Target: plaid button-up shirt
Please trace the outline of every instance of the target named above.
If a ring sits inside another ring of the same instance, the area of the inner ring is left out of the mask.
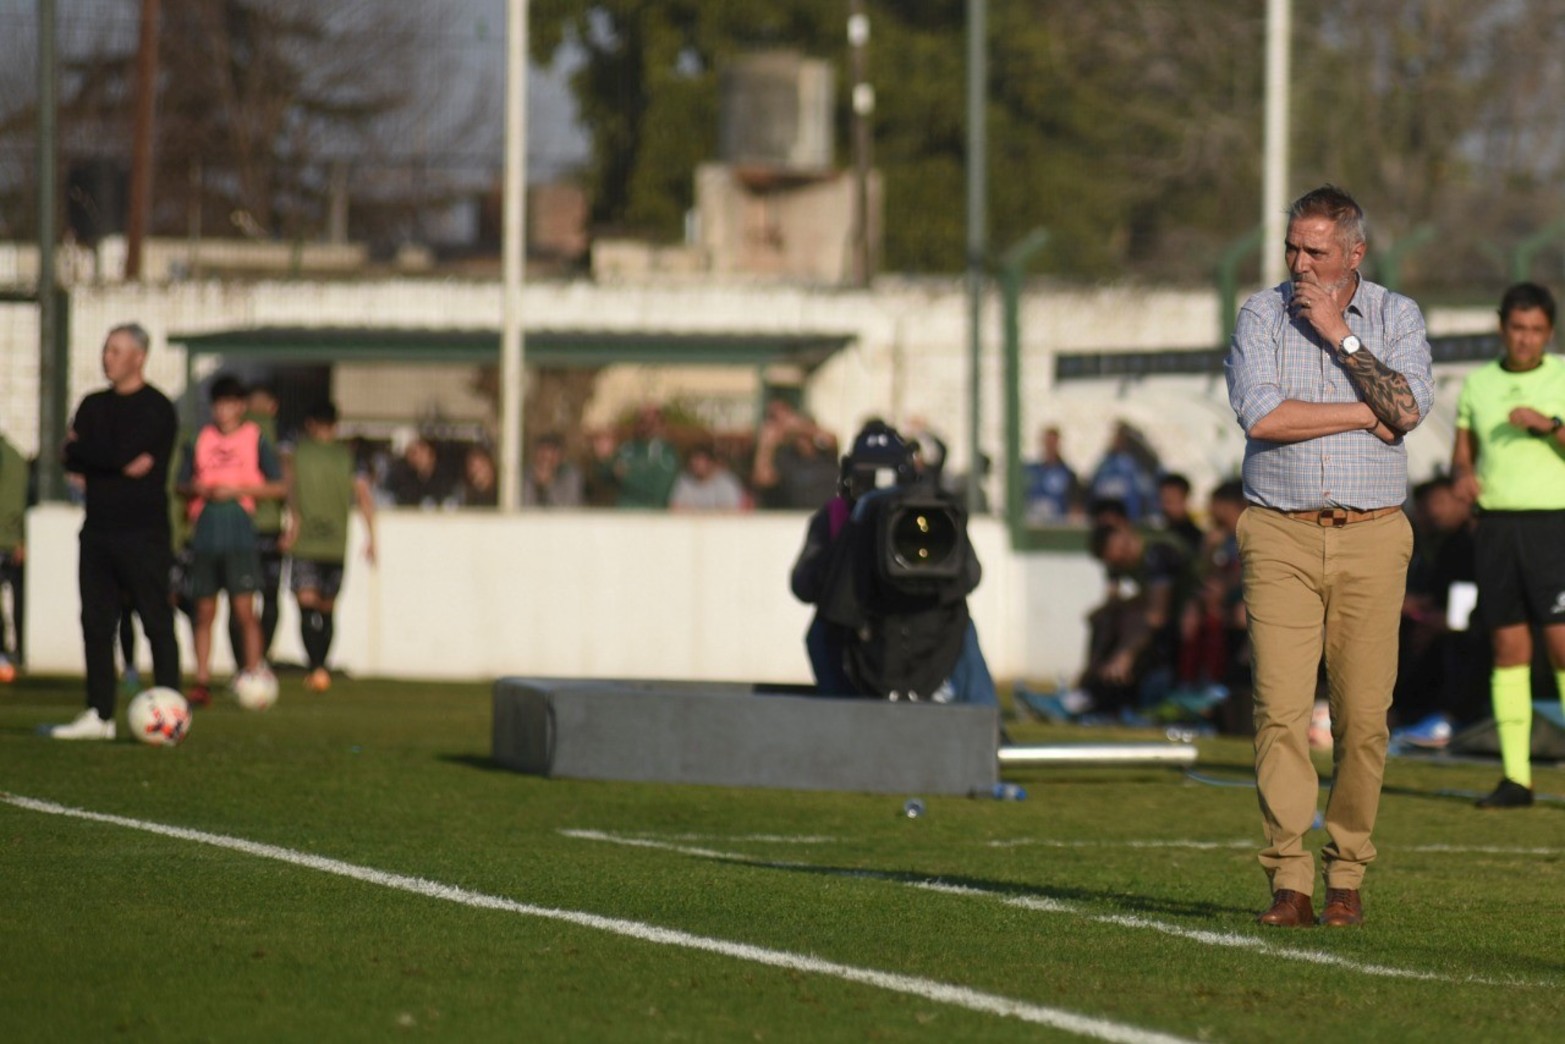
[[[1294,443],[1283,443],[1248,437],[1243,464],[1244,493],[1251,502],[1281,510],[1310,510],[1326,507],[1370,510],[1403,504],[1407,494],[1406,450],[1401,441],[1389,446],[1368,430],[1355,430]],[[1225,367],[1230,403],[1245,433],[1286,400],[1320,403],[1350,403],[1361,398],[1332,346],[1327,346],[1306,320],[1293,318],[1287,313],[1293,284],[1285,283],[1249,297],[1238,316]],[[1414,301],[1361,278],[1344,318],[1371,355],[1407,379],[1422,421],[1434,400],[1431,359],[1423,315]]]

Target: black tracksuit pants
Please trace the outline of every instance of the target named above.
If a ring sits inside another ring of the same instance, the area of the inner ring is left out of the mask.
[[[152,651],[155,685],[181,690],[180,663],[168,586],[172,556],[168,534],[156,531],[132,533],[83,533],[80,537],[79,580],[88,705],[107,721],[114,717],[116,697],[115,648],[118,618],[127,603],[140,618]]]

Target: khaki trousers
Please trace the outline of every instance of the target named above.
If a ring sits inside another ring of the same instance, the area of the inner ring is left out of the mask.
[[[1255,750],[1258,791],[1267,844],[1258,857],[1273,887],[1313,895],[1314,862],[1303,842],[1315,815],[1319,781],[1310,756],[1308,736],[1322,655],[1326,664],[1332,720],[1334,774],[1324,818],[1329,840],[1322,851],[1327,887],[1357,889],[1376,852],[1370,838],[1377,815],[1389,732],[1387,717],[1397,672],[1398,630],[1412,545],[1411,527],[1402,511],[1333,529],[1254,505],[1243,512],[1237,528],[1254,671]]]

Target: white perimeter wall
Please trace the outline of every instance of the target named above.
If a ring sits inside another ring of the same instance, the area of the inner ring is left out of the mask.
[[[807,682],[810,676],[802,641],[812,610],[792,599],[788,575],[803,540],[808,515],[787,513],[704,518],[633,512],[536,512],[520,516],[387,510],[379,517],[379,565],[371,567],[361,558],[363,532],[355,530],[345,588],[338,605],[333,664],[360,675],[480,680],[505,675]],[[1101,595],[1100,569],[1084,555],[1012,555],[999,522],[977,518],[970,531],[984,567],[984,580],[971,601],[984,650],[997,679],[1046,678],[1077,669],[1085,646],[1084,613]],[[35,508],[28,517],[27,660],[32,671],[78,673],[83,670],[75,567],[80,510],[62,504]],[[287,599],[272,658],[302,663],[296,610]],[[231,667],[224,619],[220,616],[213,658],[221,674]],[[185,671],[192,669],[188,624],[180,622]],[[144,667],[150,663],[144,641],[138,653]]]

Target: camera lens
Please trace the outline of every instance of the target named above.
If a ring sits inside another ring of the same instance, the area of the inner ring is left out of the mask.
[[[899,512],[891,527],[891,545],[894,556],[906,569],[917,570],[938,567],[951,557],[958,544],[958,531],[956,520],[949,511],[922,507],[910,507]]]

